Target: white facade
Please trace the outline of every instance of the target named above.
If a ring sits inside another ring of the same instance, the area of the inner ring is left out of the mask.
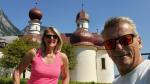
[[[77,62],[77,64],[75,68],[73,68],[75,69],[69,72],[71,72],[70,74],[71,80],[81,82],[87,82],[92,81],[97,82],[96,73],[96,61],[95,63],[96,55],[96,48],[91,46],[87,48],[86,46],[76,46]]]
[[[94,46],[89,46],[79,45],[81,46],[76,46],[77,63],[76,68],[75,66],[74,70],[70,71],[70,74],[71,80],[81,82],[88,82],[105,83],[112,83],[112,82],[114,78],[114,65],[112,61],[109,57],[106,51],[104,50],[99,50]],[[101,61],[103,58],[103,62],[104,64],[102,69],[102,61]]]
[[[114,79],[114,64],[110,57],[108,55],[106,51],[107,50],[98,50],[97,53],[97,60],[96,58],[97,66],[97,79],[99,83],[112,83],[112,82]],[[101,66],[104,64],[106,66]]]
[[[25,78],[30,78],[31,72],[27,70],[26,70],[25,74]],[[23,78],[23,73],[21,73],[21,78]]]
[[[30,35],[32,37],[32,41],[40,43],[41,37],[41,32],[40,34],[41,29],[40,25],[40,21],[36,20],[31,20],[30,22],[29,20],[29,25],[25,27],[24,33],[24,37],[26,35]]]
[[[31,34],[40,34],[40,22],[34,21],[29,21],[29,29],[28,33]]]
[[[88,21],[83,21],[85,20],[81,21],[83,20],[79,21],[77,24],[77,28],[85,28],[87,31],[89,27],[89,25]]]

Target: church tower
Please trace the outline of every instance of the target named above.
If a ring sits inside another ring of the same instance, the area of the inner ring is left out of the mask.
[[[88,31],[89,25],[89,17],[87,13],[82,9],[77,15],[76,20],[77,28],[83,28]]]
[[[73,34],[72,44],[73,44],[75,48],[75,52],[77,61],[77,63],[74,69],[70,71],[70,76],[71,80],[81,82],[87,82],[104,83],[112,83],[112,82],[114,78],[114,65],[112,61],[109,57],[107,53],[102,44],[103,43],[103,39],[101,35],[97,33],[92,33],[88,31],[89,29],[89,17],[87,12],[82,8],[82,9],[78,14],[77,12],[76,21],[77,28],[76,30]]]
[[[29,27],[28,34],[40,34],[40,26],[41,22],[40,21],[42,17],[42,15],[41,11],[37,8],[35,7],[36,8],[32,8],[29,12],[30,21],[29,22]]]
[[[40,42],[41,34],[40,35],[41,27],[41,21],[39,20],[41,20],[43,15],[41,11],[41,10],[36,7],[35,7],[31,9],[30,8],[29,15],[30,20],[28,22],[28,26],[26,26],[26,28],[24,30],[24,36],[30,36],[31,37],[33,41]],[[36,4],[37,6],[37,1]]]
[[[75,46],[75,50],[77,61],[76,67],[71,71],[70,70],[70,74],[71,80],[81,82],[90,82],[92,81],[97,82],[96,65],[96,53],[97,49],[94,45],[93,40],[94,36],[93,38],[92,32],[91,34],[88,30],[89,26],[89,18],[87,13],[82,9],[77,15],[76,18],[77,29],[76,30],[73,34],[75,38],[76,42],[72,44]]]

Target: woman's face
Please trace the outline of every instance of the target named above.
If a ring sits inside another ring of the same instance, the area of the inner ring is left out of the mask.
[[[44,40],[47,47],[49,47],[53,48],[57,45],[58,39],[58,37],[56,33],[52,30],[48,30],[44,37]]]

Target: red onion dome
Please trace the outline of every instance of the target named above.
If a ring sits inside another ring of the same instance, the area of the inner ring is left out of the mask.
[[[31,20],[32,20],[36,19],[41,20],[42,16],[42,12],[37,8],[32,8],[29,12],[29,16]]]
[[[78,29],[78,30],[74,32],[75,37],[78,39],[79,39],[77,43],[82,43],[88,45],[94,45],[93,42],[93,35],[89,32],[83,28],[82,28]]]
[[[102,44],[104,41],[104,40],[101,35],[96,33],[92,33],[93,35],[93,43],[98,46],[102,46]]]
[[[76,18],[76,22],[79,20],[84,20],[89,21],[89,17],[87,13],[83,10],[82,10],[77,14]]]

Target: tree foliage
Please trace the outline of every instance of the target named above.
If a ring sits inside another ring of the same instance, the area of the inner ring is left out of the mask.
[[[0,63],[1,61],[0,66],[1,66],[5,68],[13,68],[17,66],[20,62],[23,57],[28,50],[32,48],[36,48],[40,46],[39,45],[37,42],[33,42],[31,37],[27,36],[25,37],[23,37],[15,40],[10,44],[9,44],[3,49],[2,50],[2,51],[4,55],[1,60]],[[68,55],[69,64],[69,68],[70,70],[74,68],[76,64],[77,60],[76,62],[76,56],[74,52],[74,48],[72,44],[66,42],[63,44],[62,51],[62,52],[66,53],[67,57]]]
[[[1,60],[1,66],[5,68],[13,68],[19,64],[22,58],[28,50],[34,47],[38,47],[40,45],[36,42],[33,42],[30,37],[21,37],[23,38],[19,38],[15,40],[11,43],[7,45],[6,46],[3,50],[2,48],[2,51],[4,55]]]
[[[62,47],[62,52],[63,52],[68,56],[69,64],[69,69],[72,70],[75,66],[77,61],[76,58],[74,47],[73,45],[67,42],[65,42]]]

